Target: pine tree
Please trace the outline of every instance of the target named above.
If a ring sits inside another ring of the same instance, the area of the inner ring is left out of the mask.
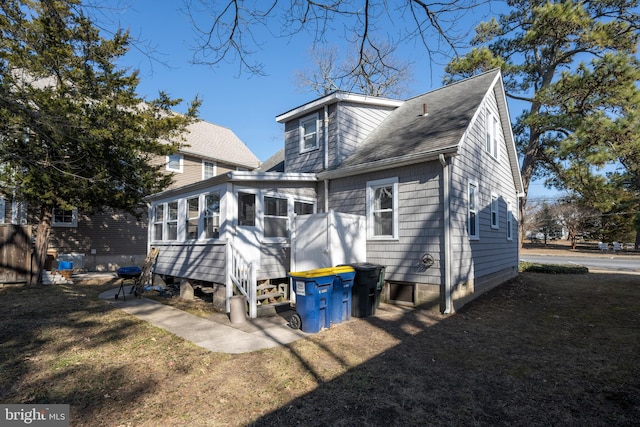
[[[8,0],[0,3],[0,133],[1,137],[0,154],[0,192],[15,196],[37,210],[38,225],[36,232],[34,276],[31,283],[36,281],[44,264],[54,209],[90,211],[107,207],[134,213],[145,196],[163,189],[170,183],[171,177],[163,174],[161,165],[151,160],[156,156],[174,153],[180,146],[184,129],[194,119],[199,101],[192,102],[186,115],[171,113],[171,109],[182,101],[160,93],[156,100],[146,101],[135,94],[139,80],[137,72],[116,67],[117,60],[127,52],[130,40],[127,32],[118,31],[109,39],[103,38],[98,28],[85,13],[80,0]]]
[[[638,2],[634,0],[587,1],[509,0],[510,12],[477,27],[474,42],[475,48],[467,55],[451,62],[446,69],[452,80],[499,66],[504,74],[507,93],[512,100],[526,103],[529,107],[515,120],[514,131],[522,158],[521,171],[526,193],[530,183],[536,177],[548,177],[554,185],[581,192],[587,180],[596,186],[599,181],[593,169],[623,158],[633,143],[637,147],[639,128],[628,125],[636,110],[639,93],[637,83],[640,78],[640,67],[636,56],[639,37],[640,17],[637,12]],[[520,220],[525,219],[526,195],[521,199]]]

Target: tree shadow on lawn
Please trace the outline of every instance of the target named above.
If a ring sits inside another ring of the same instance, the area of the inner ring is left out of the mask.
[[[114,360],[130,347],[130,328],[148,327],[134,318],[124,315],[96,297],[101,290],[115,287],[116,282],[110,282],[94,290],[72,285],[42,286],[32,287],[16,286],[0,288],[0,369],[3,379],[0,385],[0,403],[48,404],[53,403],[71,404],[74,412],[83,412],[88,420],[105,405],[112,406],[108,392],[119,389],[126,381],[130,368]],[[127,395],[121,398],[126,401],[147,393],[154,385],[144,381],[127,388]],[[98,365],[91,363],[94,357],[101,361]],[[96,294],[88,297],[87,292]],[[111,364],[109,355],[113,356]]]
[[[551,276],[524,272],[517,278],[483,295],[453,315],[438,321],[433,307],[421,307],[397,319],[372,317],[364,319],[371,325],[398,338],[400,343],[333,380],[320,384],[315,390],[254,421],[256,426],[287,425],[380,425],[391,426],[422,425],[548,425],[581,426],[636,425],[640,415],[640,275],[600,274]]]

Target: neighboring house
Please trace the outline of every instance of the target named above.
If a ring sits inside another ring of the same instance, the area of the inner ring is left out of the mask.
[[[291,241],[292,227],[304,215],[333,212],[364,217],[366,226],[359,232],[366,242],[366,261],[385,265],[385,300],[412,305],[438,301],[443,312],[451,312],[487,290],[517,275],[518,257],[518,198],[523,189],[501,74],[497,69],[404,101],[336,92],[279,115],[276,120],[285,126],[285,151],[266,162],[269,166],[258,172],[233,172],[151,196],[150,244],[161,249],[155,272],[161,276],[213,283],[215,303],[229,307],[229,298],[235,291],[247,295],[251,317],[256,316],[258,303],[289,299],[287,273],[292,267]],[[318,252],[316,262],[321,263],[324,255]],[[176,212],[169,221],[166,212]]]
[[[77,211],[54,210],[54,215],[49,248],[56,251],[59,260],[69,260],[74,262],[74,268],[82,268],[92,271],[112,271],[122,266],[142,264],[146,256],[148,246],[147,237],[148,216],[146,207],[140,207],[140,220],[127,213],[109,211],[87,215]],[[174,179],[171,188],[203,180],[229,171],[254,169],[260,164],[259,160],[231,130],[205,121],[198,121],[189,125],[184,147],[175,155],[158,158],[158,162],[166,163],[166,173],[173,173]]]

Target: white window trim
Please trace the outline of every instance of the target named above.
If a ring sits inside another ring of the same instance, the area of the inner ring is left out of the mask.
[[[214,190],[201,195],[201,204],[200,202],[201,215],[200,222],[202,231],[200,234],[201,237],[206,240],[216,240],[220,239],[221,218],[222,196],[222,191],[218,190]],[[207,215],[207,210],[206,197],[210,195],[218,193],[218,198],[219,202],[218,207],[218,212],[210,216]],[[206,237],[206,218],[215,218],[216,216],[218,219],[218,237]]]
[[[319,131],[320,127],[318,123],[319,117],[318,113],[317,113],[301,118],[298,123],[299,135],[299,151],[301,154],[319,149],[320,140],[319,135]],[[315,141],[315,145],[309,148],[304,147],[305,140],[304,139],[304,130],[303,123],[308,122],[314,120],[316,124]]]
[[[202,180],[207,179],[211,177],[207,177],[205,172],[206,170],[206,163],[210,163],[213,164],[213,176],[216,176],[217,174],[217,162],[213,161],[205,160],[203,158],[202,163]]]
[[[176,154],[172,155],[167,155],[166,158],[166,170],[172,172],[181,173],[183,172],[183,168],[184,158],[182,154]],[[174,156],[179,158],[179,167],[177,168],[173,168],[170,166],[171,162],[171,157],[173,157]]]
[[[203,233],[202,208],[202,204],[203,200],[200,194],[191,196],[185,198],[185,213],[184,211],[185,219],[184,218],[185,226],[185,241],[189,241],[200,240]],[[197,200],[198,205],[198,209],[196,217],[190,217],[189,202],[191,200]],[[196,232],[196,238],[189,238],[189,222],[194,219],[197,221]]]
[[[165,231],[165,217],[167,210],[166,203],[158,203],[153,206],[153,214],[152,218],[153,220],[151,233],[152,237],[151,241],[159,242],[164,241]],[[155,229],[157,224],[160,224],[162,229],[162,238],[157,240],[155,233]],[[157,218],[157,208],[162,205],[162,218]]]
[[[64,227],[73,228],[77,227],[78,223],[78,213],[77,208],[73,208],[72,211],[72,221],[70,222],[59,222],[55,221],[55,209],[56,211],[55,207],[52,212],[52,221],[51,226],[54,227]]]
[[[512,241],[513,239],[513,214],[512,205],[510,201],[508,201],[507,204],[507,224],[506,237],[508,241]]]
[[[398,198],[399,182],[397,177],[371,181],[366,182],[366,207],[367,229],[367,238],[371,240],[398,240],[398,235],[399,209]],[[392,221],[393,235],[375,236],[374,219],[374,201],[375,191],[377,188],[390,186],[391,184],[393,192]]]
[[[499,196],[495,193],[491,193],[491,200],[490,209],[491,215],[490,219],[491,223],[491,228],[496,230],[499,229]],[[495,217],[495,222],[493,221]]]
[[[18,225],[27,225],[27,202],[22,201],[18,201],[14,199],[11,203],[11,224]],[[5,210],[2,211],[6,213],[6,204],[5,206]],[[6,221],[6,217],[5,219],[4,224]]]
[[[485,151],[492,157],[497,160],[499,157],[499,147],[497,133],[498,135],[498,121],[495,115],[487,108],[485,125],[486,127],[486,139],[489,141],[485,141]],[[489,147],[487,147],[487,142],[489,143]]]
[[[477,182],[469,179],[467,189],[467,207],[468,211],[467,218],[467,230],[470,240],[479,240],[479,209],[478,211],[479,203],[479,186]],[[476,234],[470,234],[471,227],[470,226],[471,215],[472,211],[475,215],[474,218],[476,218],[474,222]],[[472,204],[470,200],[468,200],[470,191],[469,190],[472,185],[475,189],[474,194],[473,206],[476,208],[471,209]]]
[[[261,205],[260,208],[260,217],[263,241],[273,243],[288,241],[291,235],[291,220],[293,212],[294,201],[291,195],[279,194],[280,193],[264,192],[259,199]],[[281,216],[266,216],[266,208],[264,200],[267,197],[287,200],[287,237],[268,237],[264,235],[265,225],[265,220],[267,217],[280,218],[285,218]]]
[[[165,241],[169,241],[173,242],[178,241],[182,241],[180,221],[180,211],[181,213],[180,204],[181,206],[180,199],[176,200],[173,200],[166,203],[165,218],[164,223],[163,238]],[[169,239],[169,224],[176,224],[176,235],[175,239]],[[176,219],[170,219],[170,210],[169,206],[173,203],[176,203]]]

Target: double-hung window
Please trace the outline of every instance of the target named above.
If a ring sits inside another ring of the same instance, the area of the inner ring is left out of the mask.
[[[177,240],[178,228],[178,201],[177,201],[167,203],[167,231],[166,240]]]
[[[203,179],[207,179],[216,176],[216,163],[211,161],[207,161],[203,160],[202,163],[203,173],[202,175]]]
[[[210,194],[205,195],[205,209],[204,216],[205,238],[219,238],[220,210],[220,192],[215,192]]]
[[[198,239],[199,235],[198,229],[200,212],[199,205],[199,197],[198,196],[187,199],[186,205],[187,207],[186,223],[187,239],[192,240]]]
[[[163,235],[165,204],[159,204],[155,206],[153,216],[153,240],[159,241],[163,240]]]
[[[470,239],[475,240],[479,240],[479,226],[478,203],[478,183],[469,181],[468,186],[468,234]]]
[[[513,240],[512,224],[513,222],[513,215],[511,201],[507,202],[507,216],[506,233],[507,240]]]
[[[166,170],[172,172],[183,173],[183,156],[180,154],[173,154],[167,156],[166,161]]]
[[[299,123],[300,141],[300,153],[305,152],[313,150],[318,148],[318,118],[317,113],[309,117],[302,118]]]
[[[491,196],[491,207],[490,205],[491,213],[491,228],[494,229],[499,229],[499,199],[497,195],[498,194],[492,193]]]
[[[264,196],[264,237],[277,238],[284,238],[288,237],[288,201],[286,198],[272,197]]]
[[[386,179],[367,182],[367,221],[368,237],[374,239],[396,239],[398,236],[398,178]]]
[[[496,118],[492,113],[487,110],[486,117],[486,151],[493,157],[497,159],[498,157],[498,144],[497,140],[498,126],[498,122]]]

